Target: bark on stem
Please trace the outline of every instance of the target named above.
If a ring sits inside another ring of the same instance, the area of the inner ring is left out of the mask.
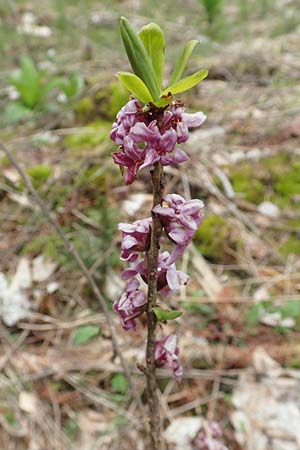
[[[156,307],[157,293],[157,271],[159,251],[159,243],[162,232],[162,225],[159,218],[152,212],[152,225],[150,249],[148,255],[148,279],[147,326],[148,334],[147,339],[146,360],[147,396],[149,409],[150,423],[151,450],[161,450],[160,427],[160,423],[159,404],[157,392],[157,386],[155,362],[155,351],[156,329],[157,320],[152,308]],[[154,167],[152,174],[153,194],[153,208],[162,201],[163,194],[163,168],[158,162]]]

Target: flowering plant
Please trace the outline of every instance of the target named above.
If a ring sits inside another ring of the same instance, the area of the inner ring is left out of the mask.
[[[186,200],[178,194],[164,195],[163,167],[181,164],[189,159],[188,155],[176,145],[186,142],[189,137],[189,129],[202,125],[206,118],[202,112],[190,113],[186,112],[185,106],[174,96],[193,87],[207,76],[207,71],[203,70],[181,79],[191,54],[197,43],[196,39],[188,42],[181,52],[171,77],[170,86],[162,88],[165,40],[163,32],[158,25],[152,23],[145,26],[137,33],[127,19],[121,17],[121,36],[134,73],[120,72],[116,75],[133,96],[119,112],[110,134],[111,138],[119,147],[112,155],[114,162],[120,166],[121,173],[125,175],[125,184],[132,184],[141,170],[151,168],[153,191],[153,206],[151,212],[151,217],[138,220],[131,224],[120,223],[118,228],[122,231],[121,258],[131,265],[123,271],[122,278],[128,282],[125,291],[120,298],[114,302],[113,309],[120,317],[122,327],[126,330],[135,330],[140,316],[145,315],[147,320],[147,333],[146,366],[144,370],[147,380],[147,395],[149,407],[152,449],[160,449],[160,424],[156,378],[156,368],[170,368],[178,380],[182,377],[183,371],[179,361],[179,351],[176,334],[157,338],[157,323],[163,325],[166,321],[178,318],[182,312],[175,310],[168,310],[157,305],[158,295],[163,299],[187,283],[189,276],[176,268],[176,263],[185,251],[202,220],[203,203],[200,199]],[[163,232],[174,246],[173,252],[161,251]],[[147,296],[141,286],[141,279],[147,286]]]
[[[195,450],[229,450],[222,442],[222,432],[217,422],[212,421],[208,421],[203,423],[202,427],[200,428],[199,432],[194,440],[194,444]]]

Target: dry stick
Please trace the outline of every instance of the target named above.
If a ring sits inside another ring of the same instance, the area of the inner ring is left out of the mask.
[[[157,392],[157,386],[155,360],[155,351],[156,329],[157,321],[153,309],[156,305],[157,295],[157,271],[159,252],[159,242],[162,232],[162,225],[159,218],[152,211],[152,224],[150,250],[146,257],[148,264],[148,273],[147,320],[147,332],[148,330],[146,353],[146,366],[147,394],[150,418],[150,426],[151,450],[158,450],[161,448],[160,432],[160,425],[159,402]],[[153,194],[153,208],[161,202],[163,195],[163,168],[158,162],[154,167],[152,174]]]
[[[108,309],[104,298],[84,262],[73,245],[65,235],[57,220],[53,218],[48,208],[33,186],[29,177],[24,171],[10,151],[2,141],[0,141],[0,146],[6,156],[22,178],[28,190],[34,199],[62,240],[66,249],[73,257],[82,271],[87,281],[90,285],[106,317],[110,332],[115,353],[118,355],[125,374],[129,382],[131,392],[141,411],[144,415],[144,407],[139,395],[135,387],[130,370],[123,356],[118,340],[114,324]]]

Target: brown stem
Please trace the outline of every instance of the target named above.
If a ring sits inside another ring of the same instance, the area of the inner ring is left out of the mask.
[[[150,418],[150,424],[151,450],[161,450],[160,429],[160,423],[159,404],[157,392],[157,386],[155,360],[156,321],[156,317],[152,309],[156,306],[157,294],[157,271],[159,252],[159,243],[162,232],[162,225],[159,218],[152,212],[152,225],[150,249],[147,256],[148,262],[148,280],[147,325],[148,334],[147,338],[146,359],[147,394]],[[153,194],[153,208],[161,202],[163,194],[163,168],[158,162],[154,167],[152,174]]]

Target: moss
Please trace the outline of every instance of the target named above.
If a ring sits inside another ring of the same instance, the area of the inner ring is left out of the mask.
[[[243,194],[245,199],[250,202],[255,204],[259,204],[264,200],[264,196],[265,188],[264,184],[255,174],[255,170],[253,166],[248,163],[244,163],[232,172],[230,176],[233,187],[235,192]]]
[[[258,163],[252,163],[246,162],[239,164],[239,166],[231,169],[229,176],[235,191],[243,194],[246,200],[257,205],[264,201],[265,195],[268,194],[268,199],[276,204],[282,209],[289,208],[289,209],[299,207],[300,184],[300,158],[287,152],[283,151],[271,157],[260,160]]]
[[[74,108],[76,116],[79,122],[84,122],[89,121],[94,119],[96,114],[96,107],[94,102],[91,97],[87,96],[85,96],[77,102]]]
[[[201,225],[197,231],[195,235],[194,241],[197,248],[204,256],[212,260],[217,260],[221,259],[225,252],[225,246],[228,240],[228,236],[230,232],[230,227],[224,218],[216,215],[211,215],[206,217]]]
[[[294,357],[286,366],[286,367],[296,369],[300,369],[300,359],[298,357]]]
[[[83,127],[76,133],[66,136],[64,142],[68,148],[75,149],[84,149],[94,147],[102,144],[109,141],[109,135],[111,128],[111,123],[103,120],[92,122],[89,126]]]
[[[296,164],[290,168],[289,173],[284,175],[286,176],[279,177],[275,184],[275,191],[279,193],[281,196],[285,197],[289,197],[296,194],[300,195],[300,164],[299,164],[298,168]]]
[[[95,97],[95,100],[97,104],[97,110],[100,114],[100,115],[110,121],[114,120],[118,112],[128,101],[129,97],[129,93],[124,89],[122,85],[118,82],[113,81],[109,85],[102,89],[98,91]]]
[[[282,254],[284,255],[295,254],[300,255],[300,241],[299,237],[291,236],[282,244],[281,245],[279,249]]]
[[[40,186],[47,181],[52,171],[51,167],[44,165],[36,165],[27,169],[27,173],[32,179],[32,180],[34,187],[38,187]]]
[[[6,156],[2,156],[4,157],[0,158],[0,167],[5,168],[5,167],[9,167],[11,163],[10,163],[9,159]]]
[[[260,162],[261,166],[266,170],[273,176],[271,177],[279,177],[283,175],[286,171],[287,165],[289,164],[290,158],[288,152],[279,152],[273,156],[263,159]]]
[[[300,219],[298,218],[290,218],[288,219],[287,219],[285,223],[288,227],[292,227],[297,229],[300,230]]]
[[[270,199],[281,208],[299,208],[299,199],[297,202],[297,198],[300,194],[300,158],[286,152],[282,152],[274,156],[263,161],[263,166],[271,172],[273,193]]]

